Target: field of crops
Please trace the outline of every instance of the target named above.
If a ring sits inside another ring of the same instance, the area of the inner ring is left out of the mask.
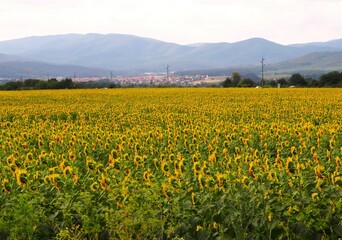
[[[0,92],[0,239],[277,239],[342,239],[342,174],[342,89],[99,89],[95,90],[67,90]]]

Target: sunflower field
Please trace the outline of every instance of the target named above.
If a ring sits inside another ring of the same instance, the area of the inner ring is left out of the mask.
[[[203,89],[117,89],[24,91],[0,92],[0,239],[337,239],[342,238],[342,89]]]

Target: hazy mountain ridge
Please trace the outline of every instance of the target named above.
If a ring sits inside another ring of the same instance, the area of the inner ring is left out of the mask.
[[[332,40],[325,42],[315,42],[299,44],[292,44],[288,46],[299,47],[318,47],[331,48],[331,50],[342,49],[342,39],[334,39],[336,40]]]
[[[301,69],[302,71],[307,70],[315,70],[319,68],[329,70],[335,70],[339,69],[342,70],[342,51],[335,51],[333,52],[318,52],[312,53],[293,59],[277,63],[270,66],[269,69],[274,70],[280,70]]]
[[[261,38],[254,38],[232,43],[205,43],[185,45],[160,41],[154,39],[122,34],[67,34],[62,35],[31,37],[6,41],[0,41],[0,52],[6,55],[0,55],[0,62],[4,63],[7,59],[11,59],[12,54],[12,68],[15,65],[13,61],[25,60],[27,65],[28,58],[35,62],[39,62],[47,64],[51,64],[68,65],[75,65],[93,68],[108,69],[105,71],[122,71],[130,72],[165,71],[166,65],[170,65],[172,71],[177,71],[197,69],[224,68],[240,66],[259,65],[262,57],[266,59],[267,64],[271,64],[292,59],[316,52],[338,51],[342,51],[342,39],[335,40],[327,42],[303,44],[281,45]],[[32,68],[34,66],[38,67],[38,64],[31,64]],[[76,69],[74,71],[80,71]]]
[[[98,77],[107,76],[110,74],[107,70],[95,68],[89,68],[80,66],[72,65],[57,65],[37,62],[27,61],[11,61],[7,62],[0,62],[0,78],[38,78],[61,77],[66,77],[73,78],[74,76],[79,77]]]
[[[22,61],[25,60],[21,57],[16,56],[7,54],[4,54],[0,53],[0,63],[5,62],[18,61]]]
[[[322,74],[331,71],[342,71],[342,50],[337,52],[318,52],[312,53],[293,59],[272,64],[266,64],[264,68],[266,76],[269,73],[282,73],[287,74],[300,73],[305,75],[314,76]],[[259,66],[240,66],[223,68],[209,69],[203,69],[177,72],[177,74],[184,75],[209,75],[213,76],[218,75],[224,75],[228,76],[232,74],[232,72],[238,72],[245,76],[249,74],[253,74],[260,75],[261,71],[261,62]]]

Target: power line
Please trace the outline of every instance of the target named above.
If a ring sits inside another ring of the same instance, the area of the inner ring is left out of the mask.
[[[261,83],[261,87],[264,87],[264,66],[265,66],[264,62],[265,60],[263,56],[261,60],[262,74]]]

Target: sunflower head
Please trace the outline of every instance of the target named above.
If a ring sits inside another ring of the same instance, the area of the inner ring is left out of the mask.
[[[19,186],[25,186],[28,182],[28,175],[26,170],[17,169],[16,174],[16,179]]]
[[[69,153],[69,160],[74,161],[76,160],[76,155],[71,151],[69,151],[68,155]]]
[[[99,189],[99,185],[98,182],[95,182],[90,185],[90,189],[93,191],[97,191]]]

